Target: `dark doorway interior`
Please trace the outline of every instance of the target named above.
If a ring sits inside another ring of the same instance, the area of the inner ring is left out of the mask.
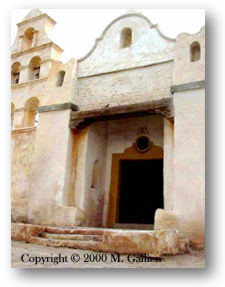
[[[122,160],[120,163],[121,172],[120,175],[120,190],[118,206],[119,208],[118,213],[119,211],[117,223],[125,223],[148,224],[154,224],[154,216],[156,209],[163,208],[163,160]]]

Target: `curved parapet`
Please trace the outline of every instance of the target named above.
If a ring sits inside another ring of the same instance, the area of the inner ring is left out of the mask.
[[[194,34],[182,33],[177,36],[176,43],[176,55],[174,63],[173,84],[176,85],[182,85],[188,83],[199,81],[205,81],[205,27],[202,27],[199,32]]]
[[[87,55],[78,60],[78,77],[83,77],[105,73],[129,69],[153,64],[163,62],[174,59],[175,47],[175,39],[169,38],[162,34],[158,28],[158,26],[151,23],[149,19],[143,15],[138,13],[127,13],[113,20],[104,30],[101,36],[97,38],[93,47]],[[124,29],[128,29],[130,38],[125,46],[123,45]]]

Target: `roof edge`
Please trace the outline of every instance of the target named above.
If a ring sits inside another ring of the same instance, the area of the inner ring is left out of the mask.
[[[54,26],[57,22],[47,14],[45,13],[42,14],[28,19],[27,19],[20,21],[22,22],[17,23],[17,25],[18,27],[30,22],[32,22],[45,17],[49,19],[48,20],[54,24]]]

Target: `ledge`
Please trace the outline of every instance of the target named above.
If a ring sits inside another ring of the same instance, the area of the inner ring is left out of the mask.
[[[31,126],[33,127],[27,127],[19,128],[11,130],[11,134],[15,134],[22,133],[31,132],[36,130],[36,126]]]
[[[44,48],[46,48],[54,46],[54,48],[58,49],[61,52],[63,52],[63,48],[62,50],[58,45],[53,42],[48,42],[50,43],[46,43],[39,46],[33,47],[30,49],[22,51],[17,52],[13,52],[11,55],[11,58],[14,58],[24,54],[31,53],[35,51],[42,50]]]
[[[42,77],[42,78],[31,80],[24,82],[16,84],[12,84],[11,87],[11,89],[21,88],[22,87],[28,85],[36,84],[40,82],[46,81],[48,78],[49,77]]]
[[[172,96],[167,98],[163,98],[159,100],[154,100],[145,102],[126,105],[107,107],[100,108],[98,109],[75,111],[71,113],[70,128],[75,129],[79,126],[84,126],[96,121],[112,120],[117,119],[132,117],[143,116],[155,114],[160,114],[164,117],[169,119],[173,118],[173,113],[174,113],[173,109]]]
[[[199,81],[187,83],[179,85],[175,85],[171,86],[171,90],[172,94],[174,92],[178,92],[188,90],[203,88],[205,87],[205,80],[201,80],[203,81]]]
[[[79,109],[80,108],[76,105],[72,103],[64,103],[60,104],[56,104],[43,106],[38,107],[38,111],[39,113],[44,112],[55,111],[59,110],[72,109],[74,111],[78,111]]]

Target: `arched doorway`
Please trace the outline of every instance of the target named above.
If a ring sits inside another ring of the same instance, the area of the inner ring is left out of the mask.
[[[108,227],[115,227],[116,224],[154,225],[154,216],[156,209],[163,208],[163,151],[161,147],[153,145],[150,141],[146,143],[147,139],[142,138],[138,147],[138,140],[129,148],[124,151],[124,153],[112,154],[111,180],[108,216]]]

